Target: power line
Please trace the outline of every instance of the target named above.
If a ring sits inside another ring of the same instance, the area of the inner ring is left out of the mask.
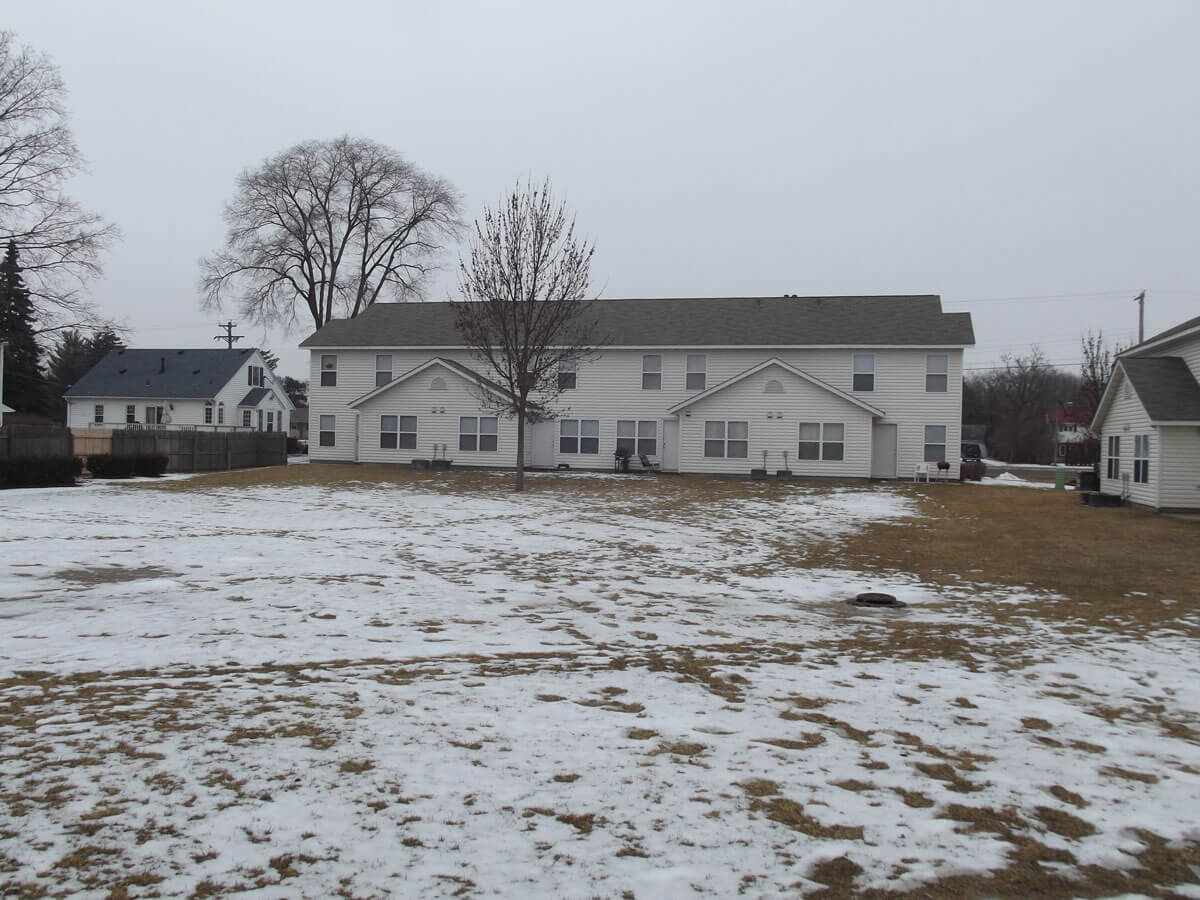
[[[234,342],[242,339],[243,335],[234,335],[232,332],[237,323],[230,321],[226,323],[218,323],[218,327],[225,330],[226,334],[214,336],[213,340],[220,341],[227,341],[227,349],[232,349]]]

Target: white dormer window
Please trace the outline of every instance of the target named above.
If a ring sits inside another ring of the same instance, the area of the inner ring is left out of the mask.
[[[853,390],[857,392],[873,392],[875,387],[875,354],[853,354]]]

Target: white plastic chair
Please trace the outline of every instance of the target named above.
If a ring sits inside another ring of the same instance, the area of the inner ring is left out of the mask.
[[[914,481],[920,481],[923,477],[926,482],[930,482],[931,470],[931,464],[928,462],[921,462],[916,465],[914,476]]]

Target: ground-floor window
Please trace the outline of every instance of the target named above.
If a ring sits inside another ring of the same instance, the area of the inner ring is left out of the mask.
[[[1120,435],[1110,435],[1107,440],[1106,477],[1110,479],[1118,479],[1120,476]]]
[[[748,421],[713,421],[705,421],[704,457],[713,458],[748,458]]]
[[[1149,482],[1150,462],[1150,435],[1136,435],[1134,439],[1134,482],[1144,484]]]
[[[242,426],[249,428],[252,424],[252,410],[247,409],[242,411]]]
[[[816,460],[839,461],[844,459],[844,423],[828,423],[800,422],[799,429],[798,460]]]
[[[217,409],[217,425],[223,425],[225,420],[225,408],[224,403],[219,403]]]
[[[127,424],[137,423],[136,412],[136,406],[131,404],[132,405],[126,405],[125,410],[125,420]]]
[[[161,424],[164,416],[164,408],[161,406],[147,406],[145,409],[145,424]]]
[[[417,445],[417,416],[398,416],[381,416],[380,425],[380,449],[415,449]]]
[[[104,421],[104,407],[101,403],[94,406],[94,417],[93,421],[98,424],[102,424]]]
[[[599,454],[599,420],[561,419],[560,424],[560,452],[566,454]]]
[[[324,447],[335,447],[335,440],[336,417],[332,415],[321,415],[319,418],[319,446]],[[249,419],[249,411],[245,414]]]
[[[460,417],[460,428],[459,451],[497,451],[497,417]]]
[[[266,432],[273,432],[274,428],[274,415],[273,411],[267,411],[266,416]]]
[[[209,425],[213,424],[213,407],[211,403],[206,403],[204,407],[204,424]]]
[[[617,429],[616,450],[624,451],[631,455],[657,455],[657,421],[653,420],[636,421],[632,420],[617,420]]]
[[[946,460],[947,425],[925,425],[924,430],[924,451],[923,458],[925,462],[941,462]]]

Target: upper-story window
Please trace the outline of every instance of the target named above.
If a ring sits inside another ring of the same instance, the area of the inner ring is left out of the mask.
[[[578,364],[576,360],[563,360],[559,362],[558,377],[558,388],[560,391],[567,390],[573,390],[577,388],[577,380]]]
[[[687,390],[704,390],[706,386],[707,366],[707,354],[686,354],[686,379],[685,386]]]
[[[642,390],[660,390],[662,382],[662,356],[657,354],[651,354],[642,356]]]
[[[321,355],[321,367],[320,384],[324,387],[328,386],[332,387],[337,385],[337,367],[338,359],[336,354]]]
[[[248,379],[247,383],[251,386],[264,386],[264,367],[251,365],[247,368]]]
[[[926,358],[926,381],[925,388],[926,392],[948,392],[948,354],[929,354]]]
[[[875,390],[875,354],[853,354],[853,391],[870,392]]]
[[[392,380],[392,354],[377,354],[375,358],[375,383],[377,387],[386,384]]]

